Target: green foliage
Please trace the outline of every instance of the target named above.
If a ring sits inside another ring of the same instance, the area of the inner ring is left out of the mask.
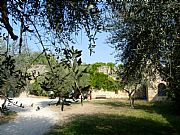
[[[53,70],[53,72],[50,71],[45,74],[45,80],[41,85],[42,88],[46,91],[52,91],[54,92],[56,96],[62,96],[67,93],[67,92],[71,90],[72,78],[69,74],[68,68],[61,63],[60,63],[56,65],[54,65]]]
[[[44,53],[36,52],[30,52],[29,54],[25,53],[23,53],[19,54],[14,57],[18,66],[19,67],[24,69],[28,68],[32,65],[36,65],[39,64],[44,65],[48,65],[47,59]],[[56,61],[55,57],[51,56],[53,55],[48,55],[48,58],[50,62],[52,65],[56,63]]]
[[[120,64],[117,66],[119,70],[123,69],[124,65],[122,64]]]
[[[34,66],[31,65],[48,65],[47,59],[45,55],[43,54],[45,53],[33,52],[28,53],[30,54],[24,53],[22,53],[14,56],[15,62],[16,60],[15,66],[16,64],[16,69],[19,70],[23,71],[24,72],[28,72],[26,71]],[[27,85],[29,91],[31,92],[29,93],[39,96],[47,96],[47,92],[45,92],[40,86],[40,82],[41,84],[44,79],[44,78],[43,74],[41,74],[37,77],[35,77],[32,73],[29,73],[29,75],[33,75],[31,77],[31,79],[35,80],[35,83],[32,84],[28,83],[28,87]],[[48,55],[48,59],[51,64],[54,65],[56,63],[56,59],[51,55]],[[38,72],[42,72],[40,71],[35,71]],[[47,70],[49,70],[48,67]],[[35,68],[34,70],[36,70]],[[32,77],[34,76],[34,78]]]
[[[106,65],[112,69],[115,67],[115,64],[111,62],[107,63]]]
[[[48,57],[46,57],[44,53],[37,52],[34,52],[30,53],[30,58],[31,64],[37,65],[36,64],[48,65],[48,63],[47,58],[49,60],[49,61],[52,65],[56,63],[56,60],[54,56],[49,54]]]
[[[40,84],[45,80],[45,76],[43,74],[35,78],[35,82],[31,84],[30,85],[30,93],[34,95],[41,96],[48,96],[48,93],[42,89]]]
[[[6,107],[6,101],[13,97],[19,96],[19,95],[22,91],[24,87],[25,85],[26,87],[26,81],[29,77],[26,73],[22,73],[21,70],[17,70],[16,68],[15,59],[11,58],[13,57],[5,54],[2,56],[0,56],[0,96],[3,100],[4,98],[4,104],[3,102],[1,109],[0,107],[0,112],[4,112],[4,111]]]
[[[105,66],[107,64],[102,62],[101,62],[97,62],[95,63],[90,65],[90,72],[95,73],[93,72],[97,72],[98,68],[98,67]]]
[[[26,84],[26,76],[24,75],[23,74],[20,70],[16,70],[15,67],[15,60],[10,56],[1,56],[0,59],[1,59],[0,62],[0,95],[4,97],[8,97],[8,93],[11,92],[13,92],[13,96],[17,96],[21,91],[22,89]]]
[[[119,81],[118,80],[114,80],[113,78],[106,74],[98,72],[98,68],[102,66],[106,66],[111,68],[112,71],[115,67],[115,64],[111,63],[106,63],[98,62],[94,64],[92,64],[89,66],[89,70],[90,76],[89,74],[89,79],[91,86],[97,89],[112,90],[116,90],[122,87],[121,86],[121,85]]]
[[[106,85],[108,79],[108,75],[103,74],[105,73],[99,73],[98,72],[94,73],[94,74],[90,76],[91,84],[92,86],[98,89],[105,88],[106,89],[107,88]]]
[[[82,91],[81,90],[88,85],[88,82],[86,81],[86,77],[85,75],[87,71],[87,66],[80,65],[82,64],[81,60],[80,55],[81,57],[81,51],[79,51],[73,47],[69,49],[64,49],[64,57],[60,62],[53,66],[53,68],[52,72],[47,72],[45,76],[45,82],[44,80],[42,84],[41,82],[41,87],[46,91],[52,91],[56,94],[54,95],[57,96],[60,98],[67,98],[72,91],[77,94],[73,94],[74,98],[75,98],[79,97],[76,95],[82,95]]]
[[[45,53],[36,52],[34,52],[30,54],[30,59],[33,65],[34,64],[41,64],[48,65],[46,57],[44,54]]]
[[[11,111],[7,111],[9,112],[5,112],[3,115],[3,116],[4,117],[0,116],[0,125],[2,125],[9,122],[10,121],[15,119],[17,115],[17,113],[13,111],[14,112]]]
[[[115,66],[115,64],[111,62],[107,63],[100,62],[96,62],[96,63],[90,65],[90,72],[97,72],[98,68],[103,66],[107,66],[111,68],[112,70]]]
[[[82,86],[81,82],[83,75],[85,75],[87,72],[87,66],[82,66],[81,63],[82,65],[81,57],[80,59],[81,53],[83,51],[79,51],[72,46],[72,48],[67,50],[66,48],[64,51],[65,59],[62,61],[66,63],[66,66],[68,63],[68,66],[70,73],[73,78],[74,82],[73,81],[74,85],[72,85],[72,86],[75,91],[80,91],[78,92],[82,94],[81,92],[81,88],[85,87],[86,86]]]
[[[179,105],[180,97],[179,81],[180,79],[179,69],[180,65],[179,60],[179,34],[180,26],[179,28],[180,17],[179,8],[180,8],[178,0],[172,1],[173,0],[161,1],[147,1],[130,1],[124,3],[124,8],[118,8],[117,11],[120,14],[116,16],[111,28],[112,32],[112,36],[110,38],[110,43],[114,44],[117,51],[117,59],[121,59],[124,65],[125,73],[127,77],[135,78],[134,80],[138,79],[140,80],[144,78],[143,75],[151,76],[156,73],[159,72],[162,78],[168,82],[170,88],[173,92],[175,96],[175,100],[177,101],[177,105]]]
[[[82,71],[83,71],[82,75],[79,80],[78,83],[81,88],[85,87],[89,85],[90,85],[89,79],[89,75],[90,76],[88,71],[87,70],[88,67],[86,65],[82,65],[79,67],[81,70]],[[82,68],[83,69],[81,69],[81,68]]]
[[[16,64],[18,69],[24,71],[25,72],[29,66],[31,62],[30,56],[28,54],[24,53],[17,55],[14,56],[15,61],[16,59]]]

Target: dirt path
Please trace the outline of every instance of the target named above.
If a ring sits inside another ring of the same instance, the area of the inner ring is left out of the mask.
[[[42,135],[47,132],[50,128],[52,126],[58,122],[58,121],[62,121],[62,123],[65,121],[70,117],[77,114],[83,114],[98,113],[97,108],[102,108],[102,106],[96,106],[87,103],[82,106],[81,104],[74,104],[71,106],[66,106],[64,111],[62,112],[61,112],[59,107],[55,106],[50,106],[47,104],[54,102],[56,102],[56,100],[52,100],[45,98],[40,98],[42,99],[36,98],[25,98],[23,99],[15,99],[15,102],[18,101],[17,105],[18,104],[23,103],[24,108],[15,107],[11,107],[11,109],[17,112],[18,112],[18,114],[17,118],[5,124],[1,125],[0,126],[0,135]],[[40,108],[39,110],[36,108]]]

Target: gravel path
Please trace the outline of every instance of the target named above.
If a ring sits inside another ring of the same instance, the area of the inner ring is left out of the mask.
[[[42,135],[46,132],[47,132],[49,128],[55,124],[59,119],[59,117],[56,117],[60,115],[60,111],[54,111],[47,105],[51,102],[55,102],[55,100],[52,100],[44,98],[39,99],[37,98],[22,98],[20,99],[14,99],[14,102],[18,101],[17,105],[23,104],[24,108],[14,107],[16,106],[10,106],[11,110],[18,112],[18,116],[13,120],[0,126],[0,135]],[[37,109],[37,107],[40,107],[40,110]],[[31,106],[33,103],[33,107]]]
[[[50,106],[47,104],[58,101],[56,99],[38,98],[16,98],[18,99],[14,99],[14,102],[18,101],[17,105],[23,104],[24,108],[14,107],[16,106],[10,106],[11,110],[18,112],[18,116],[13,120],[0,126],[0,135],[42,135],[47,132],[50,128],[50,127],[54,125],[59,121],[63,122],[74,115],[78,114],[97,113],[98,113],[97,108],[102,108],[102,106],[94,106],[91,104],[86,104],[82,106],[80,105],[82,104],[74,104],[71,106],[65,106],[65,111],[61,112],[59,107],[55,106]],[[40,107],[39,111],[36,107]],[[33,107],[31,106],[33,103]]]

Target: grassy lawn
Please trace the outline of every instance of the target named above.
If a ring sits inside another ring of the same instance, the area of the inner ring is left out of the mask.
[[[180,117],[173,114],[172,110],[171,103],[166,102],[150,103],[143,101],[139,101],[135,102],[136,106],[134,107],[137,109],[130,109],[127,101],[113,100],[96,100],[89,103],[96,105],[102,105],[106,108],[100,113],[96,113],[87,115],[78,115],[73,117],[71,121],[61,126],[59,125],[55,126],[47,135],[180,135]]]
[[[12,119],[14,119],[17,115],[17,113],[15,112],[7,112],[2,115],[4,116],[0,116],[0,125],[1,125],[7,122]]]

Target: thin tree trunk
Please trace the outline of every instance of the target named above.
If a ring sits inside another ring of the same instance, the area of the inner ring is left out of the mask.
[[[7,99],[5,97],[4,103],[2,105],[2,109],[1,107],[2,111],[3,113],[4,111],[4,110],[6,107],[6,103]]]
[[[0,109],[0,117],[1,117],[3,112],[1,106]]]
[[[131,94],[133,93],[129,94],[129,100],[131,109],[132,108],[134,108],[134,99],[132,95]]]
[[[64,109],[64,104],[66,100],[66,98],[64,98],[62,102],[61,109],[62,112]]]
[[[81,104],[83,107],[83,97],[81,93]]]
[[[61,97],[59,95],[58,103],[57,101],[56,105],[60,105],[61,101]]]
[[[134,108],[134,97],[133,99],[132,94],[129,98],[130,102],[130,107],[133,108]]]

